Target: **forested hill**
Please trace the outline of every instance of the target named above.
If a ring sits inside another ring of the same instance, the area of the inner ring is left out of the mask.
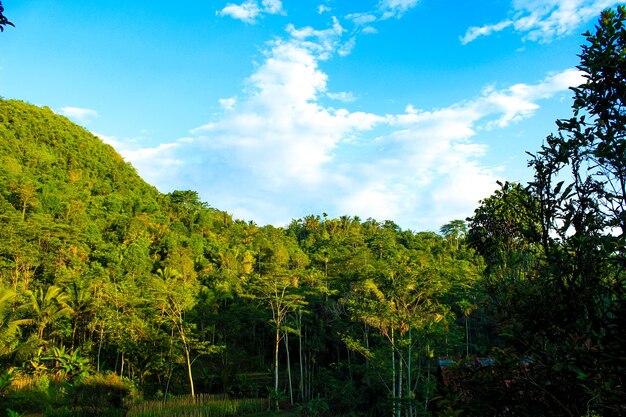
[[[155,211],[159,194],[156,189],[145,183],[111,146],[105,144],[97,137],[46,107],[41,108],[15,100],[0,100],[0,193],[4,215],[18,214],[23,217],[39,214],[51,217],[56,222],[81,225],[88,220],[94,220],[108,213],[133,213],[145,211]]]
[[[397,384],[432,378],[430,368],[416,368],[416,363],[434,363],[434,354],[458,354],[479,350],[488,334],[477,324],[468,322],[473,303],[472,283],[481,275],[482,261],[463,243],[464,223],[447,225],[445,236],[401,230],[394,222],[344,216],[335,220],[314,215],[293,221],[287,228],[261,227],[232,217],[200,201],[195,191],[177,191],[164,195],[146,183],[111,147],[54,112],[17,101],[1,101],[0,106],[0,378],[24,381],[56,375],[74,384],[86,375],[110,373],[126,377],[147,397],[172,393],[218,392],[249,396],[267,395],[304,403],[323,396],[337,412],[386,406],[390,372]],[[416,398],[411,407],[422,407],[434,393],[428,384],[411,393],[397,387],[396,397]]]
[[[181,265],[168,265],[168,253],[182,243],[181,236],[190,237],[196,229],[205,234],[210,230],[216,231],[232,223],[232,218],[226,213],[212,209],[198,200],[197,192],[179,190],[165,196],[138,176],[134,168],[111,147],[92,134],[46,107],[41,108],[17,100],[0,100],[0,236],[0,276],[4,285],[19,291],[26,291],[52,284],[64,286],[77,277],[85,278],[91,271],[100,277],[122,275],[130,270],[140,275],[148,275],[167,265],[181,270]],[[195,257],[203,255],[202,248],[197,248]],[[220,224],[214,227],[214,220]]]

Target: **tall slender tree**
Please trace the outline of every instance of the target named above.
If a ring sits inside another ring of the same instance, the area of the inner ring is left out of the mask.
[[[187,279],[175,270],[167,268],[157,270],[158,278],[154,280],[153,290],[157,309],[160,310],[163,320],[172,326],[172,330],[177,333],[183,348],[191,397],[195,397],[195,388],[192,367],[193,361],[191,356],[193,344],[192,340],[190,324],[186,319],[186,315],[193,307],[196,303],[196,296],[199,290],[197,283],[193,280]]]

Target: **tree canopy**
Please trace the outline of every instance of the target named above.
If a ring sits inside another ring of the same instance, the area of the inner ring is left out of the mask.
[[[485,258],[489,279],[488,292],[495,319],[499,322],[507,345],[517,355],[528,356],[532,361],[523,377],[535,385],[519,387],[528,391],[526,409],[538,412],[534,404],[533,391],[551,405],[551,415],[588,415],[591,409],[602,415],[621,415],[625,413],[623,376],[626,366],[622,353],[626,348],[623,330],[626,320],[625,229],[626,175],[626,91],[624,81],[626,70],[626,7],[620,6],[615,10],[603,11],[594,33],[585,32],[586,43],[582,48],[580,70],[584,73],[585,83],[572,89],[574,96],[571,117],[557,121],[558,133],[549,135],[539,151],[531,154],[530,165],[536,177],[527,187],[507,183],[491,197],[484,200],[470,221],[469,241]]]

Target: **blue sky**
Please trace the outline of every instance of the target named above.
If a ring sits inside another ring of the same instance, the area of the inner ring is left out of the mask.
[[[555,130],[555,119],[570,116],[571,94],[568,88],[583,81],[575,68],[584,30],[592,29],[602,9],[624,3],[604,0],[479,0],[459,2],[436,0],[245,0],[164,1],[4,0],[5,14],[15,25],[0,33],[0,96],[47,106],[80,124],[116,148],[144,179],[166,193],[178,188],[196,190],[207,204],[261,224],[283,225],[309,214],[347,215],[393,221],[412,230],[436,230],[450,220],[467,217],[495,189],[497,180],[529,181],[526,151],[535,151],[547,135]]]

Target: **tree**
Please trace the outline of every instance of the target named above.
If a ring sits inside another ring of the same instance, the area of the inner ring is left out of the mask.
[[[77,332],[80,325],[85,326],[91,317],[95,308],[91,290],[87,284],[74,281],[66,288],[67,298],[66,302],[71,309],[72,323],[72,332],[71,347],[73,350],[76,343]]]
[[[615,361],[610,358],[626,349],[626,341],[621,330],[626,319],[626,85],[626,7],[618,6],[617,10],[606,10],[601,15],[595,34],[585,33],[587,44],[582,46],[580,68],[587,81],[574,89],[573,114],[571,118],[557,121],[558,133],[550,136],[528,164],[535,170],[535,180],[529,185],[541,206],[542,241],[547,262],[542,272],[546,280],[546,290],[553,294],[560,314],[551,314],[553,322],[545,334],[562,356],[577,351],[575,367],[583,373],[569,372],[584,382],[580,387],[594,395],[589,401],[602,408],[604,415],[624,413],[624,408],[615,403],[615,396],[626,394],[618,376],[626,370],[626,361]],[[583,334],[587,335],[577,343],[564,343],[562,337],[571,341]],[[603,384],[593,383],[593,374],[602,379]]]
[[[193,361],[191,357],[191,353],[193,345],[191,338],[191,330],[186,320],[185,315],[193,308],[196,303],[196,296],[199,290],[198,283],[180,274],[175,270],[165,268],[157,270],[158,278],[154,280],[153,290],[157,309],[160,310],[163,319],[172,326],[178,335],[183,346],[191,396],[195,398],[195,390],[192,369]]]
[[[535,169],[535,180],[530,185],[532,192],[538,197],[541,207],[542,242],[546,249],[555,249],[561,244],[573,245],[573,249],[579,252],[589,250],[597,260],[608,261],[622,269],[625,265],[624,240],[626,233],[626,88],[624,81],[626,74],[626,7],[620,5],[616,12],[611,10],[603,11],[596,34],[585,33],[589,45],[584,45],[579,69],[585,73],[586,82],[574,89],[573,117],[557,121],[559,133],[548,137],[545,144],[528,164]],[[577,278],[585,280],[584,274],[597,275],[597,271],[581,270],[582,264],[578,262],[579,267],[574,271],[572,285]],[[586,263],[593,258],[577,259]]]
[[[1,1],[0,3],[0,31],[4,31],[4,26],[9,25],[14,27],[14,24],[7,19],[4,14],[4,6],[3,8]]]
[[[538,203],[531,192],[518,183],[499,183],[500,189],[495,191],[493,195],[481,201],[479,207],[474,212],[474,216],[467,219],[469,223],[469,229],[467,235],[468,244],[482,255],[487,264],[487,276],[498,280],[504,278],[521,278],[532,268],[536,253],[541,231]]]
[[[278,396],[279,390],[279,358],[280,342],[287,337],[287,332],[297,332],[286,324],[288,315],[307,305],[304,299],[298,292],[299,282],[301,277],[303,265],[293,260],[299,258],[294,252],[291,257],[287,247],[283,244],[282,233],[278,230],[269,227],[265,229],[270,241],[265,243],[263,254],[259,253],[259,265],[258,276],[253,284],[249,296],[257,299],[271,311],[271,317],[270,324],[274,331],[274,383],[275,409],[279,410]],[[290,382],[289,389],[290,395],[293,402],[292,387]],[[288,375],[291,382],[291,370],[288,366]],[[287,362],[290,364],[289,351],[287,350]],[[285,343],[286,350],[289,344]]]
[[[0,288],[0,358],[13,352],[19,342],[19,327],[29,324],[30,320],[20,319],[15,317],[14,308],[16,293],[9,289]]]
[[[53,323],[59,319],[70,316],[73,312],[72,308],[67,303],[68,296],[64,293],[62,288],[51,284],[45,291],[42,287],[34,291],[28,291],[27,293],[30,299],[29,304],[32,315],[31,321],[37,327],[37,333],[40,343],[44,343],[44,332],[48,325]]]
[[[463,220],[457,219],[451,221],[440,228],[440,232],[444,237],[453,239],[458,245],[458,240],[464,238],[467,233],[467,223]]]
[[[499,320],[502,335],[512,355],[525,355],[533,359],[524,373],[509,379],[515,391],[525,393],[520,397],[529,413],[560,416],[592,414],[615,416],[625,414],[623,376],[626,370],[624,326],[626,321],[626,123],[626,7],[620,6],[615,10],[607,10],[602,13],[594,34],[586,33],[579,67],[587,81],[574,89],[573,116],[557,121],[558,132],[548,136],[539,151],[531,155],[530,165],[534,170],[534,179],[527,188],[507,183],[493,196],[485,200],[470,221],[469,242],[485,257],[492,298]],[[490,385],[473,382],[476,387]],[[519,362],[510,365],[519,370]],[[491,374],[504,377],[492,369]]]
[[[421,366],[430,360],[434,351],[429,339],[428,329],[444,311],[439,301],[443,294],[449,290],[449,283],[440,265],[432,264],[401,247],[390,253],[385,261],[378,261],[377,265],[366,272],[372,274],[374,278],[363,278],[354,283],[351,289],[344,297],[343,301],[353,317],[378,330],[387,343],[384,354],[387,359],[383,359],[379,354],[373,354],[380,365],[380,377],[389,393],[392,405],[391,415],[397,417],[403,415],[417,415],[421,399],[426,408],[432,394],[427,366]],[[366,357],[372,356],[371,351],[349,339],[350,348],[357,350]]]
[[[188,190],[183,191],[179,190],[176,190],[168,195],[175,209],[186,226],[191,229],[192,224],[193,224],[198,213],[202,209],[206,209],[208,206],[199,199],[199,195],[196,191]]]

